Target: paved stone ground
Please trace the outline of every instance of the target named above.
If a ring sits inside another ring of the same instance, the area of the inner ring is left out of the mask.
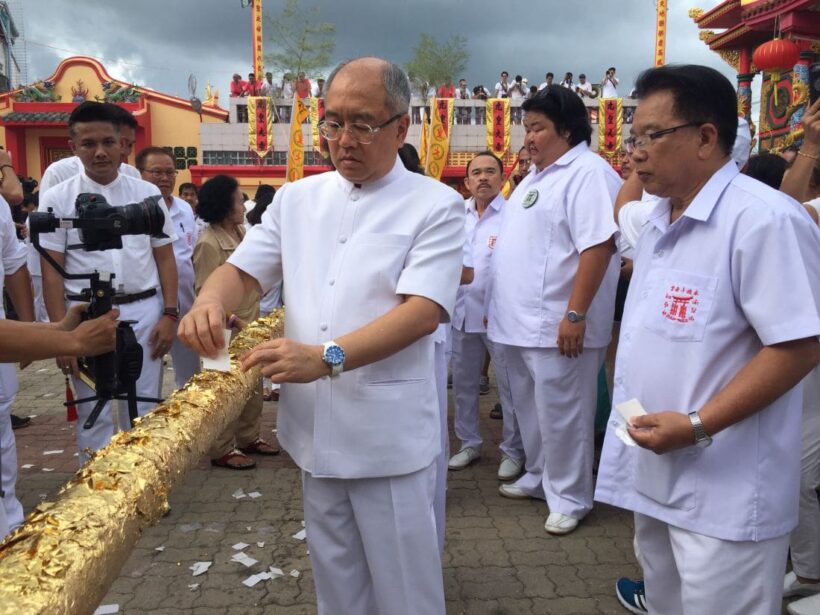
[[[102,604],[119,604],[121,614],[251,614],[304,615],[315,613],[315,594],[305,542],[292,538],[302,527],[301,488],[298,469],[285,454],[275,458],[261,458],[255,471],[237,472],[211,468],[205,459],[170,496],[171,512],[157,526],[147,529]],[[443,562],[448,614],[624,614],[613,593],[615,579],[622,574],[638,575],[631,544],[632,526],[630,514],[599,504],[574,534],[560,538],[548,536],[542,528],[547,511],[543,502],[507,500],[498,496],[497,465],[501,422],[486,418],[497,397],[494,389],[481,399],[484,432],[489,436],[484,458],[466,470],[450,474],[447,507],[447,545]],[[33,465],[20,471],[18,491],[27,512],[41,499],[52,497],[77,468],[73,424],[66,423],[62,406],[63,380],[52,362],[39,362],[22,371],[16,413],[37,415],[30,427],[17,431],[19,465]],[[287,575],[248,588],[241,581],[273,564]],[[259,562],[250,568],[231,561],[234,543],[249,543],[243,551]],[[263,435],[272,435],[277,404],[267,403],[263,417]],[[214,562],[206,574],[193,577],[190,566],[197,561]],[[235,499],[236,490],[261,493],[261,497]],[[170,368],[166,373],[166,382],[174,377]],[[64,450],[60,454],[43,455],[53,450]]]

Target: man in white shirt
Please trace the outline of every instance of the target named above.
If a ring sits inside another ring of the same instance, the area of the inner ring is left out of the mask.
[[[163,232],[167,237],[157,238],[146,235],[127,235],[122,237],[123,248],[89,252],[68,247],[81,243],[77,229],[62,229],[40,236],[41,244],[68,273],[108,272],[114,274],[113,286],[123,293],[115,301],[123,320],[135,320],[134,331],[143,351],[143,367],[137,386],[137,396],[158,398],[162,355],[171,349],[178,317],[177,274],[172,244],[176,237],[171,217],[161,198],[157,200],[164,217]],[[76,217],[76,197],[83,193],[101,194],[112,207],[132,204],[160,194],[155,185],[118,172],[124,146],[120,133],[117,107],[108,103],[89,102],[81,103],[71,114],[68,125],[71,149],[83,164],[82,172],[49,189],[40,196],[39,211],[44,212],[51,208],[57,217]],[[79,299],[85,284],[83,280],[64,280],[50,264],[42,262],[45,302],[51,321],[61,321],[69,304]],[[110,403],[105,407],[91,429],[84,429],[83,424],[93,409],[93,403],[80,403],[78,407],[77,441],[82,459],[86,449],[97,450],[109,442],[115,429]],[[58,357],[57,364],[64,373],[74,375],[74,386],[79,398],[92,397],[93,391],[80,379],[76,359],[69,357]],[[122,429],[130,428],[126,404],[120,401],[118,426]],[[139,415],[145,415],[155,404],[141,401],[138,406]]]
[[[602,98],[618,98],[617,88],[619,84],[619,80],[615,75],[616,71],[616,67],[611,67],[607,70],[602,82]]]
[[[306,528],[320,614],[343,613],[444,614],[443,584],[433,511],[436,458],[441,449],[431,332],[451,315],[461,272],[464,225],[463,202],[457,193],[437,182],[406,170],[397,156],[408,130],[409,83],[400,68],[377,58],[361,58],[338,66],[328,77],[325,120],[320,125],[336,170],[283,185],[259,225],[254,226],[229,261],[210,276],[180,328],[181,339],[202,354],[214,355],[221,346],[226,317],[242,294],[258,286],[264,292],[284,281],[288,310],[285,337],[253,348],[243,363],[244,369],[262,363],[262,374],[282,384],[278,418],[279,440],[302,470]]]
[[[551,534],[571,533],[592,507],[593,486],[594,418],[597,401],[597,378],[611,335],[618,270],[614,239],[617,229],[609,214],[621,180],[610,166],[588,148],[592,133],[585,107],[576,94],[553,84],[524,103],[525,142],[534,166],[508,200],[492,263],[492,287],[489,295],[488,338],[501,345],[526,455],[526,473],[513,484],[502,484],[499,492],[507,498],[545,498],[550,511],[544,527]]]
[[[545,76],[545,81],[539,85],[538,90],[540,91],[548,87],[553,84],[554,78],[554,74],[551,72],[547,72]]]
[[[637,80],[638,106],[627,144],[635,171],[647,191],[661,197],[647,217],[640,202],[615,210],[620,227],[633,227],[634,216],[646,217],[635,250],[635,265],[622,323],[615,375],[614,405],[636,399],[648,414],[633,409],[628,426],[617,410],[611,415],[598,474],[596,499],[635,511],[636,544],[645,575],[648,611],[673,615],[687,613],[780,614],[788,534],[796,526],[800,471],[801,379],[817,364],[820,327],[820,231],[793,200],[741,174],[730,157],[737,130],[736,95],[732,84],[713,68],[685,65],[650,69]]]
[[[272,80],[273,75],[270,71],[265,73],[265,78],[260,87],[259,91],[259,95],[262,96],[273,97],[276,91],[276,87]]]
[[[594,98],[595,94],[591,84],[584,73],[580,73],[579,76],[579,83],[575,85],[575,90],[577,94],[583,98],[587,97],[590,98]]]
[[[480,457],[483,440],[479,427],[479,379],[486,352],[490,353],[494,365],[503,415],[503,437],[499,447],[502,452],[502,460],[498,470],[499,480],[511,480],[518,477],[523,467],[524,453],[512,403],[505,363],[499,349],[487,339],[485,323],[485,295],[489,280],[491,260],[500,229],[505,201],[500,191],[504,181],[503,162],[491,152],[478,153],[468,164],[465,184],[472,197],[466,201],[466,233],[474,269],[472,284],[460,286],[452,321],[453,351],[452,365],[455,412],[455,432],[461,443],[461,449],[449,460],[449,470],[462,470]]]
[[[510,85],[508,81],[509,75],[507,71],[502,71],[500,75],[500,81],[495,84],[494,93],[494,98],[505,98],[509,97]]]
[[[188,203],[173,195],[177,173],[173,159],[167,151],[158,147],[149,147],[140,151],[136,158],[136,164],[144,180],[157,186],[170,213],[177,238],[172,244],[176,262],[178,282],[178,298],[179,318],[184,317],[192,306],[195,298],[194,287],[195,276],[192,259],[194,247],[198,237],[198,230],[193,212]],[[200,360],[198,355],[187,347],[175,336],[170,352],[172,356],[176,388],[182,388],[189,379],[200,370]]]

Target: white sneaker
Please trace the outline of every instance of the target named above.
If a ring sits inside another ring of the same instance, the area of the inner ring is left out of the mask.
[[[504,497],[511,499],[532,499],[532,497],[520,488],[511,482],[510,484],[502,484],[499,488],[499,493]]]
[[[504,455],[498,470],[497,476],[500,481],[507,481],[515,479],[521,474],[522,468],[522,462],[513,459],[506,455]]]
[[[787,605],[787,612],[792,615],[817,615],[820,611],[820,594],[816,594],[793,602]]]
[[[808,596],[813,594],[820,593],[820,583],[803,583],[798,580],[794,570],[785,574],[784,582],[783,597],[785,598],[803,596]]]
[[[469,466],[472,463],[480,458],[480,453],[475,449],[470,447],[466,447],[451,457],[448,463],[448,468],[455,471],[462,470]]]
[[[544,526],[546,531],[551,534],[561,535],[570,533],[578,527],[579,520],[573,517],[559,513],[555,512],[549,514]]]

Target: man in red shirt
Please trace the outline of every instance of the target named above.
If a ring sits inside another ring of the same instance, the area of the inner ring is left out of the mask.
[[[437,94],[438,98],[455,98],[455,87],[450,81],[438,88]]]
[[[301,99],[308,98],[311,96],[311,83],[306,77],[304,72],[300,71],[298,74],[297,79],[295,83],[295,88],[297,96]]]
[[[261,92],[261,88],[262,84],[256,79],[256,75],[253,73],[249,73],[248,78],[245,89],[247,96],[259,96]]]
[[[241,97],[247,95],[247,82],[241,80],[241,76],[238,74],[234,74],[232,80],[230,84],[230,97]]]

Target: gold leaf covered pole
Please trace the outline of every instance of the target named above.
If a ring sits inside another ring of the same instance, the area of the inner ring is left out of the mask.
[[[231,344],[232,371],[228,373],[210,371],[199,373],[128,431],[117,434],[108,446],[97,452],[60,491],[54,501],[40,503],[22,525],[0,545],[0,614],[66,614],[79,615],[92,613],[115,579],[145,527],[156,523],[168,509],[167,495],[187,471],[196,465],[222,431],[237,418],[251,394],[260,375],[259,367],[242,374],[236,357],[258,344],[284,333],[284,311],[277,310],[269,316],[253,322],[241,332]]]

